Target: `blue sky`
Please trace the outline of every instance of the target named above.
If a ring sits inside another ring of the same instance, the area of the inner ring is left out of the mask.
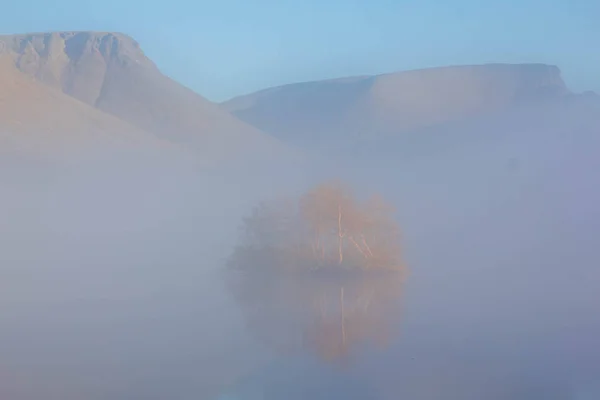
[[[270,86],[292,82],[362,74],[372,74],[432,66],[494,62],[542,62],[559,65],[567,82],[574,90],[600,90],[600,0],[506,0],[502,1],[466,0],[362,0],[217,0],[213,1],[71,0],[30,0],[26,2],[10,1],[3,4],[0,22],[1,33],[18,33],[55,30],[107,30],[128,33],[140,42],[144,50],[165,73],[211,99],[216,101]]]

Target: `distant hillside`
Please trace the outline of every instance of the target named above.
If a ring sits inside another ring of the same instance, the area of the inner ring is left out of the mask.
[[[98,131],[105,131],[107,136],[125,132],[159,139],[192,148],[205,158],[229,160],[240,157],[263,157],[267,154],[285,150],[284,146],[255,128],[240,121],[211,102],[162,74],[151,60],[146,57],[137,42],[124,34],[89,32],[58,32],[7,36],[0,36],[0,58],[4,59],[4,65],[0,73],[0,91],[7,104],[0,105],[0,114],[20,114],[20,130],[32,135],[42,135],[41,131],[50,130],[65,135],[71,130],[90,136],[101,136]],[[9,117],[0,118],[0,131],[11,132],[15,129]],[[26,84],[14,84],[26,80],[17,74],[33,79]],[[69,101],[58,95],[59,91],[73,99]],[[53,115],[52,119],[44,119],[43,115]]]
[[[346,138],[368,137],[414,131],[492,114],[520,106],[563,97],[570,94],[557,67],[539,64],[491,64],[485,65],[443,67],[394,73],[382,75],[293,84],[269,89],[230,100],[221,105],[224,109],[257,128],[281,138],[309,146],[325,141]]]

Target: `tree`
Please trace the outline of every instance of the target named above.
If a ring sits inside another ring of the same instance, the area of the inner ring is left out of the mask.
[[[325,259],[327,240],[332,232],[335,236],[337,241],[337,254],[338,264],[342,264],[343,260],[344,242],[348,228],[351,225],[352,217],[357,211],[354,201],[347,189],[340,182],[333,182],[331,183],[321,184],[303,196],[300,200],[300,216],[308,225],[311,232],[313,232],[314,237],[312,246],[317,251],[313,254],[323,262]]]
[[[336,180],[318,185],[297,199],[286,199],[259,204],[243,222],[242,239],[229,260],[233,271],[232,288],[254,331],[261,333],[261,337],[278,349],[309,346],[326,359],[340,359],[348,355],[351,344],[379,338],[386,329],[389,313],[400,293],[403,271],[399,243],[399,230],[393,218],[394,209],[378,195],[360,203],[345,185]]]

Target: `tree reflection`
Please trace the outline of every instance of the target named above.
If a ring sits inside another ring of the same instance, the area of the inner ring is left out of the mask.
[[[318,185],[298,199],[287,199],[258,205],[248,218],[244,219],[242,239],[229,259],[229,274],[232,292],[240,305],[252,331],[269,346],[283,352],[309,349],[325,360],[336,361],[347,359],[352,349],[370,343],[385,344],[400,294],[405,270],[401,258],[398,228],[393,218],[393,209],[380,197],[374,197],[359,203],[346,187],[337,181]]]

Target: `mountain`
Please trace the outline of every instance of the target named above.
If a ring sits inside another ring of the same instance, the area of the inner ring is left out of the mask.
[[[308,148],[370,148],[377,152],[383,147],[392,152],[418,137],[420,141],[433,131],[440,132],[486,120],[501,124],[506,114],[569,102],[599,103],[598,97],[591,93],[576,96],[567,88],[557,67],[543,64],[494,64],[445,67],[286,85],[235,98],[222,104],[213,103],[161,73],[135,40],[125,34],[106,32],[55,32],[18,35],[0,36],[0,138],[3,150],[27,148],[37,151],[59,152],[85,144],[89,148],[100,146],[98,142],[138,147],[184,149],[206,162],[289,159],[298,145]],[[453,137],[440,138],[437,133],[432,142],[453,141]],[[521,118],[541,118],[539,110]]]
[[[85,157],[94,152],[98,152],[104,149],[139,149],[153,150],[174,149],[174,145],[158,139],[144,131],[119,119],[87,105],[52,88],[41,84],[16,70],[6,58],[0,57],[0,153],[4,157],[11,155],[40,158]]]
[[[292,84],[265,90],[232,99],[222,104],[223,109],[261,130],[286,140],[308,146],[351,138],[370,138],[418,131],[488,116],[534,104],[538,104],[568,97],[571,93],[562,80],[560,70],[554,66],[539,64],[487,64],[483,65],[442,67],[378,75]]]
[[[231,159],[245,156],[259,158],[268,153],[283,151],[284,146],[274,139],[229,114],[218,106],[161,73],[154,63],[147,58],[137,42],[128,36],[117,33],[89,32],[55,32],[23,35],[0,36],[0,57],[3,61],[0,80],[0,91],[6,103],[0,107],[0,113],[20,115],[19,129],[34,137],[46,135],[43,140],[50,138],[41,131],[52,130],[52,141],[55,134],[66,136],[76,131],[82,136],[113,136],[124,132],[150,140],[163,141],[193,149],[204,158],[219,159]],[[6,132],[16,131],[10,118],[0,118],[0,130]]]

